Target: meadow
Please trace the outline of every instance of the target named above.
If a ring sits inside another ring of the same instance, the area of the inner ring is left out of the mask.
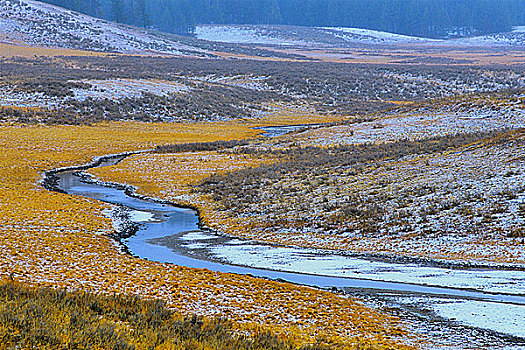
[[[36,126],[13,124],[0,126],[5,142],[1,149],[1,216],[0,273],[4,280],[11,278],[22,285],[45,286],[110,295],[114,293],[139,296],[148,299],[162,299],[168,307],[182,317],[197,314],[201,316],[228,318],[236,331],[247,335],[259,332],[270,332],[281,339],[299,346],[313,344],[351,348],[360,346],[376,348],[409,347],[410,337],[400,321],[394,317],[365,306],[356,299],[311,288],[235,275],[193,269],[134,258],[121,251],[110,236],[113,232],[111,221],[105,214],[108,204],[46,190],[38,183],[44,171],[56,168],[87,163],[95,156],[149,148],[162,143],[209,141],[235,139],[242,137],[255,137],[259,132],[238,124],[156,124],[123,122],[88,126]]]
[[[422,320],[398,318],[399,310],[349,294],[269,280],[160,263],[130,256],[117,241],[108,203],[50,191],[41,186],[45,171],[85,164],[102,155],[141,151],[116,165],[88,170],[98,179],[135,186],[136,193],[199,209],[201,222],[216,233],[266,243],[374,255],[383,258],[412,258],[439,263],[507,267],[523,267],[524,171],[523,70],[518,67],[486,66],[436,66],[349,64],[300,60],[239,60],[156,56],[96,55],[39,49],[35,54],[10,54],[0,59],[0,220],[0,338],[7,348],[96,348],[105,342],[114,348],[381,349],[425,348],[438,342],[414,331]],[[316,124],[278,138],[265,138],[258,126]]]

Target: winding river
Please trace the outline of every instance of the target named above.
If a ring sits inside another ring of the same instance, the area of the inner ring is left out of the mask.
[[[379,300],[383,304],[396,307],[403,311],[421,319],[430,314],[433,322],[437,321],[450,326],[448,337],[462,337],[465,329],[485,332],[489,343],[494,337],[502,344],[518,348],[525,345],[525,270],[470,269],[455,269],[409,263],[399,263],[361,257],[340,255],[330,252],[302,248],[273,246],[221,236],[200,228],[197,213],[192,210],[149,199],[135,197],[123,186],[103,184],[78,175],[78,171],[91,167],[114,165],[126,156],[113,156],[89,166],[55,171],[57,189],[67,193],[95,199],[114,204],[111,214],[117,231],[130,224],[135,226],[134,234],[120,241],[136,257],[156,261],[223,272],[252,275],[256,277],[279,280],[365,296],[374,304]],[[290,130],[282,128],[282,133]]]

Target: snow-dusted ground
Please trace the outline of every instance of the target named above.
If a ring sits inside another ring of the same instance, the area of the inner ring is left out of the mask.
[[[194,231],[181,234],[177,239],[181,248],[191,257],[205,256],[214,260],[261,269],[277,270],[290,272],[340,277],[430,285],[468,290],[477,290],[489,293],[503,293],[523,296],[525,289],[525,271],[495,270],[458,270],[445,268],[422,266],[415,264],[400,264],[327,254],[323,252],[311,249],[268,246],[235,239],[230,240],[205,232]],[[419,321],[415,322],[423,333],[429,332],[435,336],[447,334],[444,348],[452,349],[461,348],[469,348],[466,334],[462,334],[465,330],[457,330],[454,325],[461,327],[472,327],[511,336],[525,338],[523,325],[525,321],[525,305],[449,297],[427,295],[397,294],[390,295],[386,293],[382,297],[390,306],[406,308],[428,320],[428,311],[433,315],[429,319],[437,319],[443,322],[439,330],[422,327]],[[496,348],[520,349],[519,340],[518,344]],[[450,336],[460,338],[448,342]],[[468,337],[477,335],[475,329]],[[455,347],[450,344],[456,342]]]
[[[438,43],[442,45],[461,46],[497,47],[504,47],[508,46],[513,47],[525,47],[525,26],[517,26],[510,32],[497,33],[474,37],[446,40]]]
[[[525,338],[525,305],[504,304],[484,301],[468,300],[458,300],[436,297],[398,297],[392,299],[403,305],[416,308],[429,310],[437,316],[457,324],[483,329],[491,330],[500,333]],[[512,347],[513,349],[518,348],[523,349],[525,346],[522,342],[522,347]]]
[[[129,220],[133,222],[141,223],[152,222],[156,221],[155,218],[155,214],[154,216],[151,212],[135,210],[131,210],[129,213]]]
[[[488,47],[505,46],[518,47],[525,47],[525,33],[521,32],[510,32],[506,33],[500,33],[476,37],[468,38],[461,39],[451,40],[444,42],[445,45],[456,46],[473,46]]]
[[[206,249],[212,258],[229,263],[260,268],[310,274],[317,274],[336,277],[359,278],[386,281],[399,282],[465,289],[473,289],[493,293],[522,294],[525,289],[525,271],[499,270],[458,270],[436,267],[426,267],[415,264],[400,264],[378,261],[373,261],[349,256],[335,255],[321,251],[312,249],[285,247],[275,247],[266,245],[252,244],[237,240],[233,240],[218,245],[213,240],[216,236],[203,233],[190,232],[181,237],[187,249]]]
[[[359,28],[337,27],[323,27],[322,29],[336,37],[338,37],[350,42],[371,44],[372,43],[403,43],[426,42],[437,42],[442,40],[437,40],[426,38],[410,36],[380,31]]]
[[[430,304],[431,306],[439,316],[475,327],[486,329],[491,329],[498,332],[509,334],[521,337],[525,337],[525,305],[506,305],[502,306],[500,303],[484,302],[470,300],[458,302],[444,299],[439,302]],[[488,319],[487,315],[494,315]]]
[[[342,208],[350,201],[360,208],[379,208],[383,214],[373,216],[378,228],[373,234],[363,233],[360,226],[351,226],[356,220],[346,219],[344,230],[340,228],[338,233],[330,233],[324,228],[311,225],[304,229],[291,227],[281,231],[264,228],[260,234],[273,239],[304,236],[307,244],[353,251],[380,251],[403,255],[432,257],[436,259],[462,259],[477,263],[492,262],[503,262],[523,264],[525,257],[520,233],[525,222],[525,201],[523,167],[524,137],[522,132],[508,134],[508,139],[499,138],[499,143],[481,142],[454,151],[408,157],[383,163],[376,162],[358,174],[348,174],[335,168],[325,171],[330,175],[330,183],[319,182],[311,175],[284,178],[259,191],[259,196],[266,199],[252,205],[247,213],[258,213],[261,221],[270,220],[271,205],[277,197],[283,205],[281,211],[290,217],[325,222],[337,209],[329,214],[321,208]],[[523,111],[503,113],[495,111],[490,115],[480,119],[476,113],[460,119],[450,116],[424,115],[387,118],[373,122],[307,130],[290,138],[290,143],[308,146],[315,144],[324,146],[372,142],[389,142],[405,139],[419,139],[462,133],[524,127]],[[292,188],[308,183],[311,188],[289,195],[272,196],[283,188]],[[292,204],[298,196],[310,206],[306,211]],[[352,242],[343,248],[343,237],[348,238]]]
[[[203,256],[214,259],[221,254],[235,264],[251,266],[259,269],[249,271],[268,271],[260,269],[275,268],[302,273],[323,274],[331,274],[336,277],[352,277],[365,280],[392,281],[404,283],[431,284],[443,287],[470,288],[488,292],[513,294],[509,296],[484,294],[483,301],[467,290],[450,290],[449,294],[435,293],[428,295],[384,291],[386,300],[393,300],[402,307],[406,305],[407,309],[412,310],[411,303],[420,310],[428,309],[445,320],[444,326],[450,328],[449,321],[465,326],[477,327],[515,336],[523,337],[521,325],[523,316],[523,293],[525,281],[525,271],[454,270],[443,268],[422,267],[410,264],[400,264],[337,256],[324,255],[315,250],[276,247],[272,247],[234,239],[228,239],[196,230],[197,216],[184,209],[179,209],[149,202],[138,201],[125,195],[121,190],[90,185],[74,180],[60,182],[67,185],[68,192],[132,206],[136,209],[127,209],[119,206],[114,208],[111,214],[117,229],[130,224],[130,221],[142,224],[137,236],[125,241],[130,250],[143,257],[138,251],[149,253],[148,259],[160,261],[168,261],[183,265],[189,263],[199,263],[214,269],[214,263],[207,260],[202,260],[203,251],[212,252]],[[166,247],[149,243],[152,238],[161,238],[167,236],[178,241],[173,251]],[[232,272],[243,273],[242,267],[232,267]],[[501,300],[516,300],[516,304],[509,304]],[[418,290],[418,286],[411,287],[407,284],[408,290]],[[423,321],[419,320],[414,322],[415,329]],[[383,292],[378,292],[377,297],[382,298]]]
[[[357,28],[331,27],[304,27],[282,26],[240,25],[202,25],[196,27],[195,35],[200,39],[220,42],[254,44],[281,45],[286,46],[293,45],[308,46],[342,44],[346,43],[373,44],[390,44],[399,43],[432,42],[437,41],[431,39],[415,37],[373,30]]]
[[[63,102],[63,99],[48,96],[41,92],[30,93],[13,91],[12,87],[0,87],[0,106],[4,106],[11,107],[15,106],[18,107],[38,107],[51,108],[60,106]]]
[[[172,36],[163,35],[159,33],[95,18],[59,7],[33,0],[0,0],[0,42],[13,43],[52,47],[141,54],[152,53],[199,56],[206,55],[207,51],[178,41]],[[477,37],[446,40],[437,40],[359,28],[331,27],[308,27],[245,25],[201,25],[196,27],[195,34],[197,38],[215,42],[288,46],[325,47],[343,47],[355,44],[406,44],[415,43],[425,45],[500,47],[504,46],[521,47],[525,46],[525,26],[516,26],[511,32],[486,35]]]
[[[318,275],[419,284],[482,291],[488,293],[499,293],[519,295],[523,296],[525,289],[525,271],[497,270],[458,270],[445,268],[422,266],[415,264],[400,264],[327,254],[313,249],[268,246],[235,239],[229,240],[204,232],[193,231],[181,235],[178,240],[191,256],[202,256],[203,252],[209,258],[229,263],[257,268]],[[405,295],[401,294],[392,296],[385,295],[385,299],[392,305],[410,309],[417,314],[424,315],[429,311],[435,316],[445,321],[447,334],[457,336],[454,326],[450,327],[449,322],[456,325],[472,327],[512,336],[525,338],[525,305],[426,295],[422,296]],[[444,348],[468,348],[463,340],[454,347],[446,346]],[[503,348],[520,349],[519,344]],[[423,333],[430,332],[427,328]],[[446,331],[442,329],[438,333]]]
[[[111,79],[107,80],[82,80],[82,82],[92,85],[90,89],[72,89],[75,95],[75,99],[81,101],[87,98],[102,99],[111,99],[132,98],[141,97],[142,94],[147,93],[159,96],[165,96],[171,94],[188,92],[190,89],[186,85],[167,81],[136,79]]]
[[[0,0],[0,40],[8,43],[17,42],[33,45],[41,46],[127,53],[149,53],[153,52],[178,55],[203,53],[204,51],[197,48],[191,47],[145,30],[98,19],[59,7],[33,0]]]
[[[510,32],[498,33],[474,37],[442,40],[410,36],[380,31],[359,28],[337,27],[303,27],[281,26],[243,25],[202,25],[197,27],[195,33],[197,38],[211,41],[231,43],[256,44],[289,46],[326,47],[334,46],[342,47],[346,45],[359,44],[375,45],[380,44],[412,44],[473,47],[520,47],[525,46],[525,26],[517,26]]]
[[[305,44],[305,42],[301,40],[291,40],[283,39],[278,36],[269,29],[263,29],[262,27],[250,26],[220,25],[202,25],[196,27],[195,32],[196,37],[204,40],[229,43],[244,43],[257,44],[280,45],[290,45]]]
[[[8,86],[0,87],[0,106],[33,107],[50,108],[61,107],[68,103],[69,100],[83,101],[88,98],[99,100],[107,99],[112,100],[117,100],[127,98],[139,98],[144,94],[150,94],[158,96],[165,96],[186,93],[192,90],[188,86],[177,82],[156,80],[140,79],[110,79],[104,80],[86,79],[77,82],[89,84],[90,88],[72,88],[73,96],[59,97],[53,96],[49,96],[41,92],[36,92],[32,93],[20,91],[16,91],[14,87]]]
[[[267,76],[240,75],[228,76],[218,76],[213,74],[209,75],[200,77],[192,77],[191,79],[195,81],[200,81],[208,83],[216,84],[216,83],[229,85],[231,86],[240,87],[252,90],[261,91],[273,91],[272,87],[265,81],[271,77]]]
[[[460,133],[479,132],[486,132],[511,128],[521,128],[525,127],[524,111],[520,109],[495,111],[481,109],[475,110],[471,109],[468,113],[462,114],[456,112],[452,113],[400,115],[378,119],[376,121],[305,131],[297,141],[305,144],[319,146],[331,146],[335,144],[361,144],[369,142],[392,142],[404,139],[416,140]]]

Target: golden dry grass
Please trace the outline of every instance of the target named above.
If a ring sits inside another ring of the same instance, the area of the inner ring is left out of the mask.
[[[266,49],[288,54],[295,54],[304,56],[308,58],[326,62],[360,64],[408,64],[441,65],[445,64],[450,65],[489,65],[493,64],[512,65],[516,65],[525,63],[525,51],[519,49],[497,48],[457,48],[453,47],[447,48],[427,46],[428,47],[422,47],[416,44],[409,44],[405,45],[398,45],[387,49],[371,47],[353,48],[336,48],[312,50],[302,49],[277,49],[269,47]]]
[[[194,349],[207,350],[219,349],[228,350],[261,350],[265,349],[280,350],[290,350],[294,347],[289,341],[280,339],[274,335],[263,330],[247,335],[240,334],[232,326],[230,321],[220,318],[206,318],[194,315],[182,317],[179,313],[168,308],[165,302],[158,300],[145,300],[139,297],[130,295],[103,295],[80,291],[70,291],[45,287],[29,287],[19,283],[10,281],[6,283],[0,281],[0,349],[111,349],[132,350],[147,349],[180,350]],[[296,350],[328,350],[326,346],[309,345]]]
[[[29,58],[37,56],[46,56],[50,57],[61,56],[104,56],[108,55],[107,53],[91,51],[80,50],[70,49],[52,48],[32,46],[0,43],[0,57],[8,58],[17,57],[22,57]]]
[[[239,330],[250,331],[260,328],[272,331],[299,344],[311,343],[321,339],[324,344],[339,348],[354,348],[359,344],[373,348],[403,348],[410,337],[398,320],[375,311],[350,298],[310,288],[234,275],[174,266],[134,258],[119,251],[112,240],[104,235],[112,231],[110,220],[102,214],[107,205],[96,201],[47,191],[36,184],[44,171],[54,168],[85,163],[98,155],[150,148],[158,144],[236,139],[242,137],[254,137],[258,132],[237,124],[175,124],[110,123],[91,126],[36,126],[0,125],[3,141],[0,150],[0,257],[0,276],[6,277],[11,274],[20,282],[94,291],[98,293],[125,293],[166,300],[174,310],[183,314],[194,313],[211,316],[218,315],[232,319]]]
[[[287,105],[274,103],[264,106],[270,111],[261,118],[250,122],[252,126],[298,125],[305,124],[313,124],[328,123],[340,121],[343,117],[339,115],[321,114],[317,112],[311,107],[307,105]]]

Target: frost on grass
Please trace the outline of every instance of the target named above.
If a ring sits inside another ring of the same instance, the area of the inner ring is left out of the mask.
[[[163,299],[174,312],[186,315],[196,313],[200,315],[226,317],[233,321],[236,329],[244,334],[252,334],[257,331],[271,331],[298,344],[313,343],[321,336],[323,344],[348,349],[362,346],[406,348],[411,339],[398,320],[373,310],[352,299],[313,289],[246,277],[167,265],[134,258],[119,251],[108,235],[113,232],[111,221],[103,214],[109,209],[107,205],[93,200],[47,191],[37,184],[43,172],[50,169],[89,162],[94,156],[148,148],[155,144],[176,140],[189,142],[222,140],[242,136],[253,136],[256,132],[242,125],[192,124],[109,123],[90,126],[0,126],[5,142],[1,145],[0,177],[0,279],[12,278],[20,282],[111,294],[130,294]],[[132,212],[127,214],[149,220],[140,213]],[[212,157],[202,157],[212,162]]]
[[[181,83],[157,80],[145,79],[108,79],[104,80],[90,79],[85,79],[77,81],[73,80],[65,82],[73,87],[68,91],[66,96],[53,96],[49,95],[44,92],[35,92],[23,91],[15,86],[6,86],[0,89],[0,106],[14,106],[21,107],[55,109],[76,101],[82,102],[88,99],[97,100],[98,104],[105,100],[136,99],[148,94],[163,97],[174,95],[178,95],[189,92],[191,89],[187,86]]]
[[[391,140],[380,138],[378,143],[336,148],[297,148],[297,142],[309,142],[311,133],[329,134],[335,127],[311,131],[277,140],[260,140],[248,145],[218,152],[195,152],[191,153],[136,156],[111,169],[96,169],[97,174],[136,185],[144,193],[199,207],[204,223],[227,234],[267,242],[346,251],[387,254],[486,264],[524,264],[523,244],[525,216],[524,152],[525,138],[523,130],[503,132],[461,134],[446,132],[440,137],[425,139],[424,134],[411,141],[383,142]]]
[[[81,82],[90,86],[90,89],[73,89],[75,99],[82,101],[87,98],[98,99],[112,99],[135,98],[140,97],[144,94],[151,94],[159,96],[167,96],[173,94],[187,93],[190,89],[186,85],[174,82],[156,80],[136,79],[111,79],[109,80],[82,80]]]
[[[195,30],[195,35],[200,39],[219,42],[287,46],[316,47],[348,47],[354,44],[390,44],[413,43],[430,43],[438,41],[438,40],[408,36],[385,32],[356,28],[332,27],[305,27],[283,26],[259,25],[198,25]]]

